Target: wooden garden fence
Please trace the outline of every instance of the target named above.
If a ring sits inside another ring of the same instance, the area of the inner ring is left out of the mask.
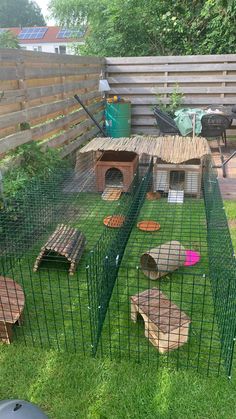
[[[158,103],[158,98],[164,94],[164,103],[169,101],[169,95],[178,84],[178,90],[184,94],[183,106],[188,106],[195,107],[219,105],[231,105],[236,104],[236,54],[230,54],[228,55],[207,55],[185,56],[129,57],[114,57],[106,58],[106,68],[108,80],[112,89],[111,94],[118,95],[131,101],[132,105],[132,132],[137,133],[156,134],[155,120],[153,116],[153,106]],[[236,125],[227,134],[235,134]]]
[[[110,95],[116,94],[132,102],[132,133],[158,134],[152,108],[158,101],[158,96],[163,95],[163,101],[168,102],[170,94],[177,84],[179,89],[184,95],[184,105],[194,107],[225,104],[232,105],[236,103],[236,54],[226,55],[184,56],[107,58],[70,56],[17,50],[0,49],[0,157],[4,155],[19,145],[32,141],[39,141],[42,146],[61,148],[63,157],[73,152],[82,144],[96,135],[98,130],[85,112],[73,98],[74,93],[78,94],[98,121],[102,121],[103,111],[103,104],[98,87],[100,72],[105,70],[111,89]],[[227,134],[235,134],[236,124]]]
[[[0,155],[3,155],[17,146],[32,141],[39,141],[45,146],[62,148],[62,157],[70,154],[84,142],[94,136],[99,131],[72,95],[77,93],[81,98],[98,121],[101,121],[103,113],[103,106],[100,93],[98,89],[100,72],[104,67],[105,59],[96,57],[84,57],[31,52],[22,50],[1,49],[0,55]]]

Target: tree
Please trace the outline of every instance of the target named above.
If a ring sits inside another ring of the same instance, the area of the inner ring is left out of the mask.
[[[8,31],[3,31],[5,32],[0,33],[0,48],[20,48],[20,46],[17,38],[12,32]]]
[[[234,53],[236,41],[235,23],[236,15],[236,0],[113,0],[57,0],[51,0],[50,7],[53,15],[60,23],[79,27],[84,24],[87,29],[85,40],[84,53],[109,56],[128,56],[197,54],[224,53]]]
[[[25,27],[29,26],[45,26],[46,24],[40,9],[38,5],[34,1],[28,0],[0,0],[0,27],[4,28],[21,26]]]

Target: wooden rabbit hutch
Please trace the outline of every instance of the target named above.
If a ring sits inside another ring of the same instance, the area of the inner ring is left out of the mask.
[[[81,156],[90,154],[97,157],[93,161],[95,173],[97,191],[102,192],[108,186],[114,186],[123,188],[123,192],[127,191],[133,179],[134,174],[138,166],[142,166],[142,161],[148,157],[153,159],[154,166],[153,171],[153,191],[159,191],[168,193],[169,190],[183,190],[185,194],[198,197],[200,196],[202,168],[205,157],[210,154],[210,149],[207,140],[201,137],[197,137],[193,138],[189,137],[173,136],[157,137],[153,136],[136,136],[129,138],[95,138],[78,151],[76,170],[79,171],[79,162],[83,157]]]
[[[96,183],[98,192],[103,192],[106,187],[120,187],[124,192],[128,191],[131,184],[138,165],[138,155],[133,152],[125,151],[104,151],[101,157],[97,162],[96,167]]]
[[[153,177],[153,190],[167,193],[171,190],[176,191],[183,191],[184,194],[199,198],[201,192],[202,170],[205,158],[205,156],[210,154],[210,150],[207,142],[204,138],[176,137],[166,137],[165,151],[155,158],[154,162]]]
[[[171,164],[160,159],[161,158],[157,158],[154,165],[153,176],[153,187],[154,191],[159,191],[163,192],[168,193],[169,190],[183,190],[186,195],[194,196],[199,198],[201,189],[202,167],[202,159],[194,159],[188,160],[181,164]]]

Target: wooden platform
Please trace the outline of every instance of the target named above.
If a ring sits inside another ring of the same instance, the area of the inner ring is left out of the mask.
[[[161,291],[156,288],[152,288],[131,297],[131,319],[136,323],[138,314],[140,314],[144,320],[145,330],[145,335],[153,345],[157,348],[160,353],[164,353],[170,350],[175,349],[187,342],[189,325],[191,321],[189,317],[167,298]]]
[[[86,240],[84,234],[78,230],[74,228],[67,226],[63,224],[59,224],[53,234],[49,238],[45,245],[42,247],[38,256],[36,259],[33,270],[36,272],[43,258],[53,252],[54,253],[65,257],[68,261],[70,263],[69,274],[73,275],[76,269],[76,267],[81,257],[86,244]]]
[[[22,315],[24,307],[25,301],[24,293],[20,285],[10,278],[0,276],[0,341],[10,344],[12,340],[13,333],[12,328],[15,323],[22,324]]]
[[[225,200],[236,200],[236,155],[227,163],[226,168],[226,178],[223,177],[223,172],[221,168],[217,169],[218,175],[218,180],[221,192],[222,198]],[[228,144],[226,148],[222,146],[222,152],[224,156],[225,161],[236,149],[236,140],[228,140]],[[212,156],[215,164],[217,165],[221,165],[220,153],[219,152],[216,141],[212,141],[210,144],[212,152]]]

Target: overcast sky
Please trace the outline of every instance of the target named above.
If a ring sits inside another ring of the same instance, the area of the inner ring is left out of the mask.
[[[56,24],[54,20],[50,18],[49,17],[49,10],[48,12],[47,6],[49,2],[49,0],[34,0],[39,6],[41,9],[45,19],[48,26],[54,26]]]

